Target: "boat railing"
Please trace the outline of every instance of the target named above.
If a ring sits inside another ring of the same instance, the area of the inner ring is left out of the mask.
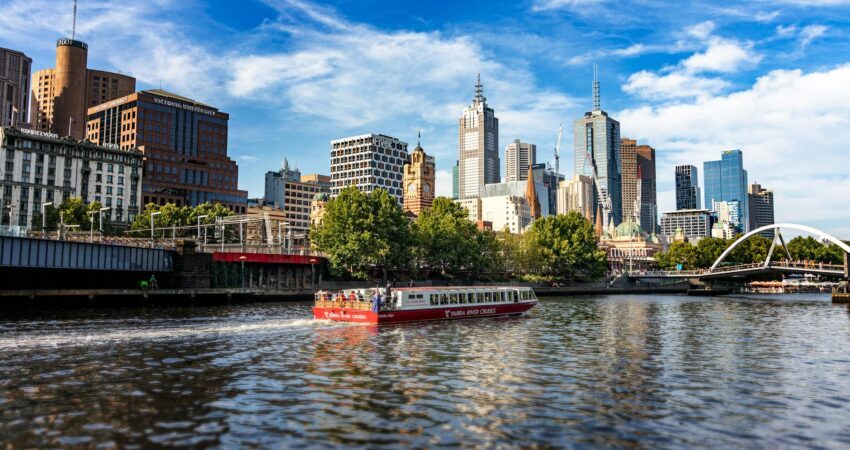
[[[315,305],[321,308],[339,308],[359,310],[371,310],[372,306],[371,302],[363,301],[353,301],[347,300],[343,301],[321,300],[316,300]]]

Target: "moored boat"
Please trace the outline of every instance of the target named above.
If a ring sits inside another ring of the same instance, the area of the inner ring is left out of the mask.
[[[324,291],[317,292],[313,311],[315,319],[348,322],[377,323],[391,323],[475,318],[520,315],[537,305],[537,299],[532,289],[527,287],[477,286],[461,287],[425,287],[389,288],[389,295],[386,289],[353,289],[335,293]]]

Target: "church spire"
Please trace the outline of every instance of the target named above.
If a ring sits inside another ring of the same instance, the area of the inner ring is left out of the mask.
[[[531,219],[535,220],[541,217],[541,206],[537,195],[534,181],[532,165],[529,163],[526,191],[526,199],[529,205]]]

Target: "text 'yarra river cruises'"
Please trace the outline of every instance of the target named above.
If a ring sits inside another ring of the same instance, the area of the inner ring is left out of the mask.
[[[320,291],[316,293],[316,300],[313,310],[315,319],[349,322],[380,323],[387,323],[491,317],[522,314],[536,305],[537,299],[532,289],[527,287],[497,287],[478,286],[474,287],[418,287],[390,289],[355,289],[338,292]]]

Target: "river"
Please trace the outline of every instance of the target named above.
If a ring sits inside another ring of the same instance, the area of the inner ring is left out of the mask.
[[[380,327],[315,322],[310,319],[310,304],[296,303],[181,309],[58,310],[24,314],[0,313],[0,445],[5,448],[75,446],[95,448],[167,446],[268,447],[437,447],[460,446],[504,447],[727,448],[850,447],[850,314],[847,306],[834,305],[823,295],[704,298],[662,295],[559,298],[546,298],[525,317],[398,325]]]

